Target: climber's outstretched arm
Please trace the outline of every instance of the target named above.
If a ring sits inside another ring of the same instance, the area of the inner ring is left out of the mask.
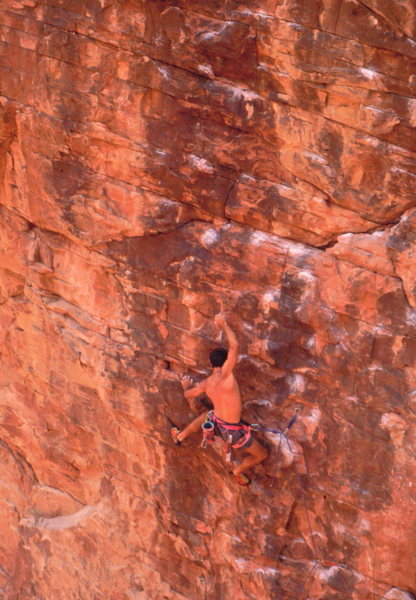
[[[232,372],[238,360],[239,348],[238,342],[235,334],[228,324],[222,311],[220,313],[215,316],[214,321],[215,325],[220,328],[225,332],[229,346],[227,359],[223,365],[221,369],[221,374],[223,378],[228,377]]]
[[[196,386],[192,387],[193,383],[191,377],[185,375],[181,381],[184,391],[184,395],[187,400],[192,399],[197,397],[201,395],[205,392],[206,386],[206,381],[205,379],[200,382]]]

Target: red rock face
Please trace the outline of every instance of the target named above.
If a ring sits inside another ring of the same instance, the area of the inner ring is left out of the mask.
[[[413,0],[274,0],[203,2],[5,0],[0,9],[1,38],[0,159],[0,415],[1,492],[0,591],[7,600],[245,600],[250,599],[411,600],[416,593],[415,558],[416,253],[416,10]],[[244,490],[229,481],[221,443],[202,450],[197,436],[180,447],[171,445],[166,417],[183,427],[194,415],[182,395],[180,375],[188,372],[198,380],[208,371],[207,352],[218,343],[212,319],[223,299],[242,347],[237,371],[248,420],[281,431],[300,408],[288,440],[272,432],[256,434],[269,449],[269,459],[253,473],[253,485]]]

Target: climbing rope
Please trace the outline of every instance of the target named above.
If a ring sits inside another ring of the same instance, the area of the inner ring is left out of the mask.
[[[301,492],[301,498],[308,526],[311,547],[314,556],[314,560],[308,572],[306,577],[295,590],[291,600],[303,600],[304,595],[304,591],[308,582],[311,580],[318,566],[348,568],[342,564],[342,565],[320,558],[315,541],[312,526],[307,508],[305,491],[300,474],[295,465],[295,472],[298,485]],[[293,455],[296,454],[287,435],[287,432],[295,421],[301,409],[295,409],[294,414],[286,427],[283,431],[275,430],[271,430],[267,428],[261,429],[262,430],[281,433],[279,448],[282,439],[284,438],[289,448]],[[304,465],[307,476],[310,477],[309,470],[304,455],[303,457]]]
[[[295,473],[300,493],[301,502],[303,506],[309,531],[310,543],[314,560],[305,577],[296,588],[293,593],[291,600],[303,600],[305,589],[308,583],[313,577],[319,565],[332,567],[337,566],[346,567],[320,558],[316,544],[309,513],[307,507],[305,491],[301,476],[297,469],[295,463]],[[291,417],[284,429],[277,429],[264,426],[258,423],[246,424],[254,431],[261,431],[274,434],[279,436],[279,443],[277,449],[277,455],[278,457],[283,439],[284,440],[293,456],[300,453],[295,452],[287,434],[296,421],[301,409],[295,408]],[[208,417],[206,422],[202,425],[203,433],[202,447],[206,447],[207,444],[214,439],[214,424],[210,421]],[[227,461],[232,462],[232,436],[229,437],[227,445]],[[306,473],[310,477],[308,466],[303,455],[303,460]],[[279,465],[277,460],[276,470],[273,477],[276,477]],[[285,560],[285,556],[281,556],[281,560]]]
[[[312,566],[308,572],[306,577],[302,583],[296,588],[295,592],[295,596],[292,600],[302,600],[303,596],[303,593],[308,582],[313,576],[317,567],[318,563],[318,561],[314,561],[313,565]]]
[[[263,431],[275,434],[285,435],[295,422],[299,413],[300,413],[301,408],[296,408],[293,415],[283,431],[279,429],[274,429],[266,427],[258,423],[250,424],[250,427],[255,431]]]
[[[306,585],[313,576],[318,566],[322,561],[320,560],[314,537],[308,510],[307,509],[305,491],[300,475],[295,464],[295,472],[298,485],[301,492],[301,498],[308,526],[310,541],[314,557],[314,561],[305,579],[299,588],[295,592],[294,600],[302,600],[304,591],[306,587]],[[282,435],[285,439],[288,446],[293,455],[295,454],[294,450],[287,435],[287,431],[293,424],[298,413],[296,413],[289,422],[289,423]],[[304,455],[303,456],[303,461],[307,475],[309,476],[309,472]]]
[[[286,434],[295,422],[297,417],[301,410],[300,408],[295,408],[293,415],[286,426],[283,430],[278,429],[274,429],[263,426],[257,423],[249,425],[255,431],[262,431],[279,435],[279,443],[277,449],[277,458],[279,455],[283,438],[285,438],[287,444],[291,452],[293,453],[288,438]],[[277,461],[275,472],[273,473],[273,477],[275,478],[279,469],[279,465]]]
[[[328,564],[332,566],[334,564],[321,560],[319,557],[315,541],[312,526],[306,504],[305,490],[299,473],[295,467],[295,472],[298,485],[301,492],[301,499],[305,513],[309,531],[310,541],[314,557],[314,561],[305,578],[295,590],[291,600],[302,600],[304,591],[307,584],[314,574],[319,564]],[[277,450],[278,457],[283,439],[284,439],[289,449],[294,456],[296,454],[291,444],[287,434],[290,429],[294,424],[301,409],[296,407],[291,418],[283,430],[270,428],[257,423],[251,424],[251,428],[255,431],[262,431],[279,435],[280,436],[279,443]],[[309,471],[304,457],[305,470],[309,477]],[[278,463],[274,476],[276,476],[279,466]]]

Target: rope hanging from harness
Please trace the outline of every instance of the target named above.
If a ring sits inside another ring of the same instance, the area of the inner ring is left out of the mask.
[[[305,490],[299,473],[295,469],[297,482],[299,487],[301,499],[305,514],[308,527],[311,547],[314,559],[310,568],[305,577],[294,590],[292,600],[302,600],[307,585],[313,577],[319,565],[331,567],[336,566],[346,568],[345,565],[341,565],[322,559],[320,556],[315,542],[313,529],[306,503]],[[278,454],[281,446],[282,440],[285,440],[292,454],[296,454],[287,435],[287,433],[294,424],[301,410],[300,408],[296,408],[286,426],[283,430],[266,427],[258,423],[251,424],[245,423],[248,431],[262,431],[274,434],[279,435]],[[214,440],[214,433],[215,423],[208,418],[202,426],[203,434],[202,447],[206,447],[206,445]],[[232,435],[228,435],[226,440],[226,462],[233,462],[233,452]],[[230,429],[236,429],[240,426],[230,426]],[[279,558],[284,561],[284,555]]]
[[[296,420],[298,415],[300,412],[300,408],[296,408],[293,415],[283,431],[279,429],[275,429],[269,428],[257,423],[250,424],[251,429],[254,431],[263,431],[275,434],[285,435],[290,428],[292,427]]]

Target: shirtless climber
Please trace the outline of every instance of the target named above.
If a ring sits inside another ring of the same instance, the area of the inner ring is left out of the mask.
[[[174,427],[170,430],[174,443],[179,444],[191,434],[200,431],[203,424],[208,419],[214,423],[214,433],[226,440],[232,435],[232,448],[243,450],[245,455],[240,465],[236,466],[230,473],[240,485],[249,485],[250,479],[243,473],[250,468],[266,459],[267,451],[254,437],[250,427],[241,419],[242,405],[239,387],[235,378],[233,371],[238,359],[238,343],[235,335],[226,321],[224,314],[221,312],[215,316],[214,321],[215,325],[223,330],[227,337],[229,349],[217,348],[210,353],[210,361],[213,368],[211,375],[192,388],[192,379],[188,376],[183,377],[182,384],[185,396],[189,401],[205,393],[213,403],[214,410],[202,414],[181,431]]]

